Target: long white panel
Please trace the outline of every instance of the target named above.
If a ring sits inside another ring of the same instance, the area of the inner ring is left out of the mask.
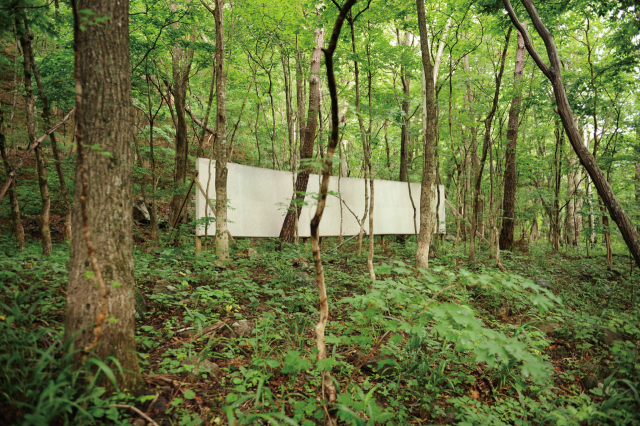
[[[288,172],[228,163],[227,195],[229,200],[228,223],[229,232],[235,237],[278,237],[293,193],[294,177]],[[365,206],[364,179],[330,177],[329,191],[336,195],[328,195],[327,203],[320,226],[320,236],[350,236],[359,233],[358,220],[362,218]],[[401,234],[414,234],[414,212],[409,195],[409,187],[407,183],[374,179],[374,235]],[[316,210],[315,196],[319,194],[320,175],[311,174],[309,181],[305,203],[300,216],[298,231],[300,237],[310,237],[310,222]],[[215,163],[199,157],[196,164],[199,175],[199,180],[210,199],[215,200]],[[440,201],[438,218],[440,233],[446,233],[444,199],[444,187],[440,184],[438,193]],[[410,183],[411,192],[416,208],[416,225],[419,230],[420,183]],[[198,219],[205,217],[205,199],[200,191],[196,189],[196,214]],[[195,230],[199,236],[216,234],[213,222],[207,230],[203,225]],[[365,231],[369,233],[369,219],[365,223]],[[209,217],[213,216],[211,209],[207,208]],[[435,214],[438,197],[432,210]]]

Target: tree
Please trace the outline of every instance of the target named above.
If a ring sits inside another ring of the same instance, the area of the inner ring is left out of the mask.
[[[315,29],[315,46],[313,49],[310,69],[309,82],[309,103],[306,124],[301,129],[302,140],[300,146],[300,160],[310,160],[313,156],[314,146],[318,125],[318,116],[320,112],[320,83],[319,74],[321,62],[321,53],[324,43],[324,28]],[[294,241],[295,229],[302,207],[312,167],[307,165],[301,171],[296,178],[294,190],[295,192],[284,220],[280,235],[281,241],[291,243]],[[303,117],[299,117],[300,123]]]
[[[520,110],[522,98],[521,82],[524,69],[525,49],[523,36],[518,31],[517,40],[517,47],[515,68],[514,75],[514,94],[509,112],[509,117],[507,135],[508,145],[506,149],[504,180],[503,213],[502,225],[499,242],[499,249],[510,250],[513,243],[514,237],[515,203],[516,193],[516,152]]]
[[[229,259],[229,243],[227,221],[227,181],[228,171],[227,164],[228,160],[226,126],[227,122],[226,109],[226,77],[224,63],[224,0],[215,0],[214,16],[216,31],[216,106],[216,142],[217,146],[215,187],[216,191],[216,253],[219,259],[224,262]]]
[[[139,369],[134,337],[134,304],[132,190],[133,138],[129,52],[129,1],[107,2],[96,0],[81,0],[72,4],[75,21],[74,34],[78,160],[73,217],[73,236],[71,247],[65,330],[65,339],[73,339],[73,347],[82,352],[93,351],[97,357],[104,360],[111,356],[115,357],[123,368],[123,375],[117,375],[119,387],[137,391],[144,383]]]
[[[416,0],[423,73],[423,123],[422,127],[423,143],[423,170],[420,200],[420,231],[418,239],[418,246],[416,256],[416,267],[423,268],[428,268],[429,254],[429,248],[433,232],[433,215],[431,211],[434,196],[435,176],[435,134],[436,114],[434,74],[434,66],[431,62],[431,53],[428,38],[424,0]]]
[[[30,145],[37,145],[35,151],[39,185],[42,205],[40,219],[40,227],[42,240],[43,255],[47,256],[52,252],[51,232],[49,227],[50,221],[51,201],[48,183],[44,153],[41,146],[36,143],[35,102],[32,85],[32,47],[31,40],[33,36],[28,29],[26,23],[16,19],[16,28],[20,35],[20,41],[23,51],[24,84],[26,96],[25,108],[26,108],[27,129]]]
[[[572,111],[567,98],[561,74],[562,67],[553,37],[541,20],[534,5],[531,0],[521,0],[537,31],[544,42],[550,65],[546,65],[536,50],[524,27],[517,17],[509,1],[503,0],[504,4],[515,27],[523,34],[527,50],[539,68],[552,84],[559,115],[570,142],[580,161],[587,171],[610,215],[618,226],[625,242],[635,260],[637,265],[640,266],[640,243],[636,229],[614,194],[604,174],[596,162],[595,158],[587,149],[584,144],[579,130],[575,123]]]

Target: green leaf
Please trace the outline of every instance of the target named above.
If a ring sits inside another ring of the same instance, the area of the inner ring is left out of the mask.
[[[196,395],[196,394],[193,390],[189,390],[185,392],[184,393],[184,397],[189,400],[194,398]]]

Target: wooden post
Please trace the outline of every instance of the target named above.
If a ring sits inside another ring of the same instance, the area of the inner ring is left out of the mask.
[[[196,253],[201,253],[202,247],[202,240],[200,236],[196,235]]]

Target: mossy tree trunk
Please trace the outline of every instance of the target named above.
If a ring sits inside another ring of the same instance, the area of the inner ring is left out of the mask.
[[[144,383],[139,368],[134,337],[134,301],[132,193],[133,137],[131,79],[130,75],[128,1],[106,2],[99,0],[80,0],[74,5],[75,23],[75,63],[78,158],[73,216],[73,238],[71,247],[65,330],[65,339],[74,339],[73,348],[83,351],[91,348],[95,356],[103,360],[115,355],[124,370],[124,376],[116,374],[121,389],[125,388],[136,392]],[[110,18],[100,25],[85,25],[84,31],[79,31],[78,11],[90,10],[93,16]],[[100,149],[88,149],[89,145]]]

